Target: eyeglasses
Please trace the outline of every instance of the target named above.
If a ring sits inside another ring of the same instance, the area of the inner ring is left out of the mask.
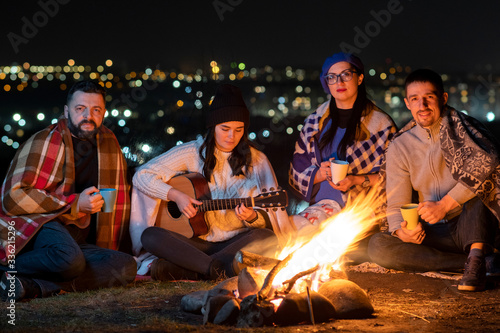
[[[347,82],[353,79],[353,74],[358,72],[351,70],[345,70],[339,74],[329,74],[325,76],[325,77],[327,81],[328,85],[332,85],[338,82],[339,78],[342,82]]]

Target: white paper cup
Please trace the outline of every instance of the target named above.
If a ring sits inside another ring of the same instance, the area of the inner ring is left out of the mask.
[[[338,160],[330,160],[331,164],[332,182],[336,184],[337,184],[347,176],[348,169],[350,164],[346,161]]]
[[[117,193],[116,189],[108,188],[102,188],[104,189],[99,189],[99,193],[100,193],[104,201],[104,203],[101,209],[101,211],[106,213],[113,212],[114,210],[115,205],[116,201]]]
[[[408,223],[407,224],[406,228],[410,230],[412,230],[416,227],[418,223],[419,217],[417,210],[418,204],[412,203],[408,204],[406,204],[402,206],[401,206],[400,210],[404,220]]]

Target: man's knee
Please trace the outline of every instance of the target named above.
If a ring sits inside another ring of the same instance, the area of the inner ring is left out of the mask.
[[[130,255],[122,252],[116,251],[112,251],[106,260],[107,264],[101,268],[105,268],[110,270],[106,273],[109,277],[109,286],[125,286],[130,283],[134,280],[137,274],[137,264],[134,258]]]
[[[78,246],[73,247],[62,247],[54,249],[54,273],[58,275],[61,279],[66,281],[71,280],[77,277],[83,273],[85,269],[86,263],[85,258],[81,250]]]
[[[370,239],[367,250],[368,255],[373,262],[377,263],[381,261],[385,257],[385,253],[387,249],[388,244],[390,240],[393,236],[389,235],[390,234],[380,232],[373,235]]]

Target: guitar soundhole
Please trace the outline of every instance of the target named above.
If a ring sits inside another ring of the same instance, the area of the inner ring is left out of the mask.
[[[182,214],[177,205],[174,201],[168,201],[167,204],[167,210],[171,217],[175,219],[180,218]]]

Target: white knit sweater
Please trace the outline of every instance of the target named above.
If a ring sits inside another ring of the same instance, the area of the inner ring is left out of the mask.
[[[140,168],[135,174],[133,180],[134,187],[150,197],[163,200],[167,200],[168,193],[172,187],[166,183],[173,177],[181,173],[192,172],[203,173],[203,162],[199,155],[199,149],[203,142],[203,137],[198,139],[175,147],[151,160]],[[231,153],[228,153],[215,149],[215,154],[217,162],[209,183],[209,187],[213,199],[223,199],[253,197],[261,193],[263,188],[277,187],[274,172],[266,156],[257,150],[252,148],[252,168],[245,170],[246,176],[233,176],[228,160]],[[247,228],[265,228],[265,221],[260,213],[258,220],[250,224],[237,218],[234,210],[206,211],[205,218],[209,227],[209,233],[199,237],[212,242],[223,241],[229,239],[242,232]]]

